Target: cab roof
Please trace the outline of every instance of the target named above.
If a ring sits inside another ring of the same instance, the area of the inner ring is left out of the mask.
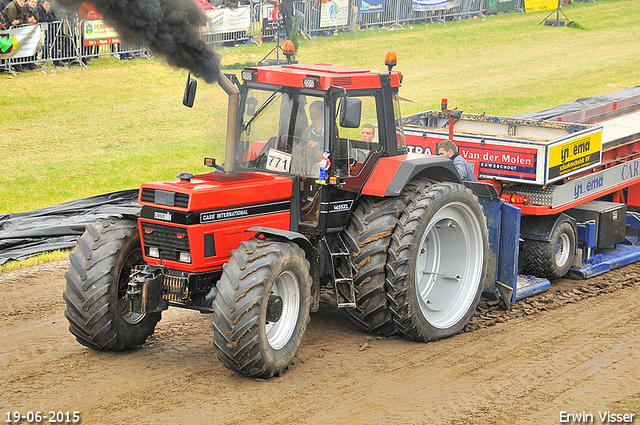
[[[372,89],[381,87],[380,74],[390,75],[391,87],[399,87],[401,82],[401,73],[397,71],[387,72],[343,67],[326,64],[290,64],[288,65],[257,67],[246,67],[245,70],[251,70],[254,74],[253,82],[290,87],[305,88],[303,80],[308,77],[317,77],[317,84],[315,89],[326,90],[333,86],[338,86],[349,90],[360,89]]]

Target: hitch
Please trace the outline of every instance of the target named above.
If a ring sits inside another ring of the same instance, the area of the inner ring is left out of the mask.
[[[133,270],[130,276],[126,297],[128,307],[130,312],[135,313],[142,314],[158,312],[168,309],[169,303],[163,298],[164,294],[164,290],[163,286],[164,280],[164,274],[161,267],[146,265],[138,269]]]

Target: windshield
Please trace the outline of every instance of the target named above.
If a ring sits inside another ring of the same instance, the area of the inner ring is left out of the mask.
[[[326,143],[324,131],[324,117],[325,111],[323,98],[295,93],[250,89],[247,94],[242,115],[242,125],[237,150],[237,165],[244,168],[263,169],[299,174],[306,177],[318,177],[320,171],[318,161],[322,158]]]

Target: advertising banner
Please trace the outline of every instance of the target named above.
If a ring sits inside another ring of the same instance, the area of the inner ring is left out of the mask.
[[[602,132],[600,131],[577,139],[572,140],[549,147],[548,154],[548,171],[547,182],[551,182],[581,169],[589,168],[600,163],[601,159],[601,140]]]
[[[525,6],[525,12],[530,13],[549,10],[557,9],[559,3],[558,0],[524,0]]]
[[[386,0],[360,0],[359,5],[359,13],[363,14],[370,13],[385,12],[385,6]]]
[[[347,25],[348,21],[349,0],[330,0],[325,2],[321,2],[321,9],[320,26],[321,28],[341,26]]]
[[[488,0],[487,5],[486,14],[497,14],[497,13],[513,11],[516,5],[516,0]]]
[[[479,168],[479,174],[485,178],[498,177],[514,179],[525,182],[536,182],[538,160],[537,162],[538,149],[522,147],[488,144],[480,145],[458,142],[458,148],[459,154],[465,158],[468,162],[478,164]]]
[[[100,19],[95,20],[82,21],[82,27],[84,43],[85,47],[90,46],[94,46],[114,44],[119,44],[120,42],[119,37],[114,28],[105,21]]]
[[[412,0],[412,11],[424,11],[445,10],[460,6],[462,0]]]
[[[516,181],[527,183],[541,183],[543,179],[538,177],[541,173],[544,162],[544,153],[543,148],[534,146],[520,146],[514,143],[505,142],[497,143],[481,143],[474,141],[465,141],[457,139],[455,140],[459,154],[469,162],[475,170],[479,170],[479,175],[483,178],[498,178],[502,180]],[[407,149],[408,153],[429,154],[436,155],[438,151],[438,144],[443,140],[430,137],[422,138],[423,134],[409,131],[405,133],[407,141]]]
[[[29,57],[35,55],[41,43],[42,35],[41,29],[39,24],[34,24],[23,26],[10,28],[9,30],[4,30],[0,31],[0,59]]]
[[[207,19],[200,28],[200,33],[227,33],[239,31],[248,31],[250,28],[250,20],[251,18],[250,7],[246,6],[234,9],[222,8],[215,10],[205,10],[203,11]]]

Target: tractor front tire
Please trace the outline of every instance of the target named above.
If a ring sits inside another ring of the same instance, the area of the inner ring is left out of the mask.
[[[459,333],[470,320],[479,302],[486,278],[489,251],[488,232],[483,210],[476,196],[463,185],[452,183],[432,183],[417,179],[411,182],[420,187],[410,198],[399,219],[390,243],[387,262],[387,279],[390,307],[399,330],[408,339],[426,342],[448,337]]]
[[[136,221],[120,219],[98,219],[94,224],[87,226],[85,232],[77,241],[76,247],[70,255],[70,266],[65,274],[66,286],[63,296],[67,306],[64,314],[70,323],[69,329],[79,343],[96,350],[109,351],[131,350],[142,344],[154,331],[156,324],[161,318],[161,313],[141,314],[132,313],[128,311],[125,298],[131,269],[136,265],[143,263],[141,245]]]
[[[212,325],[214,336],[213,342],[219,359],[225,367],[251,377],[268,378],[281,375],[291,364],[303,340],[310,317],[311,287],[310,266],[302,249],[294,243],[270,239],[254,238],[240,244],[231,254],[230,260],[224,265],[222,275],[217,285],[218,293],[214,302],[214,315]]]

